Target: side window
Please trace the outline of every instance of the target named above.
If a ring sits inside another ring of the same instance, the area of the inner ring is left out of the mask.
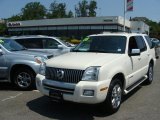
[[[42,49],[43,47],[42,39],[38,38],[26,38],[24,39],[17,39],[16,41],[25,47],[31,49]]]
[[[58,49],[58,45],[60,45],[60,43],[53,39],[45,39],[45,43],[44,48],[47,49]]]
[[[23,39],[15,39],[16,43],[17,42],[23,46],[27,48],[26,43],[25,45],[25,40]]]
[[[35,49],[43,49],[43,43],[41,38],[29,38],[31,39],[26,39],[26,41],[28,48]]]
[[[138,47],[140,50],[142,52],[147,50],[146,44],[142,36],[135,36],[137,43]]]
[[[130,37],[129,42],[128,52],[130,53],[132,49],[138,49],[138,47],[135,37]]]
[[[153,47],[151,40],[148,36],[145,36],[145,38],[151,50],[152,47],[153,49],[152,45]]]

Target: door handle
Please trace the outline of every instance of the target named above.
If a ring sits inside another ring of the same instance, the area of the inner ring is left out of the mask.
[[[141,58],[138,58],[138,60],[141,60]]]
[[[149,52],[147,55],[150,56]]]

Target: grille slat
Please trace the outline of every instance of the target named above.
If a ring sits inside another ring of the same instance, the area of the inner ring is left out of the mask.
[[[77,82],[81,81],[84,71],[84,70],[69,69],[59,68],[46,67],[46,79],[57,81],[71,83],[79,83]],[[58,78],[57,73],[59,71],[64,71],[64,75],[63,78]]]

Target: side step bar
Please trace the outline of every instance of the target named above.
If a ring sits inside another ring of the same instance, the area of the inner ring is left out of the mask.
[[[127,94],[139,85],[143,82],[148,78],[146,74],[145,76],[130,86],[125,90],[124,91],[125,94]]]

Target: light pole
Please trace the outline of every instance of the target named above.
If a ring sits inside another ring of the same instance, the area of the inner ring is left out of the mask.
[[[124,33],[126,31],[125,26],[125,21],[126,23],[125,19],[126,21],[126,0],[124,0],[124,19],[123,23],[124,21],[123,26],[124,24],[123,29]]]

